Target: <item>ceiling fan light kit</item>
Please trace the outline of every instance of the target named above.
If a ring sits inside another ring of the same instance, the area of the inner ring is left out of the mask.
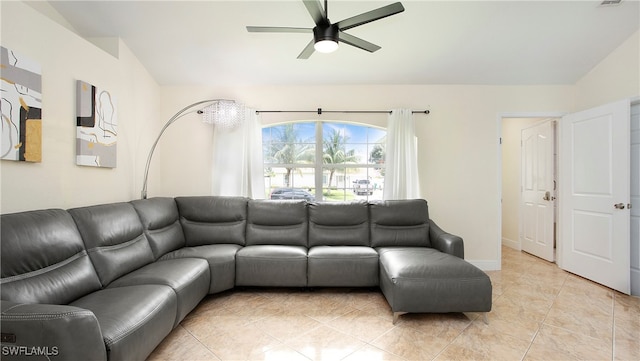
[[[317,25],[313,30],[314,36],[314,47],[316,51],[324,53],[329,53],[333,52],[338,49],[338,44],[339,38],[338,33],[339,31],[337,26],[333,25],[327,25],[322,27]]]
[[[304,4],[316,25],[313,29],[307,28],[279,27],[247,26],[247,32],[295,33],[313,32],[313,38],[298,56],[298,59],[307,59],[313,54],[314,50],[319,52],[328,53],[335,51],[338,47],[338,43],[342,42],[355,47],[372,53],[380,49],[381,47],[344,32],[346,30],[402,12],[405,10],[400,2],[395,3],[373,10],[348,18],[333,24],[328,20],[328,0],[325,0],[324,9],[319,0],[302,0]]]

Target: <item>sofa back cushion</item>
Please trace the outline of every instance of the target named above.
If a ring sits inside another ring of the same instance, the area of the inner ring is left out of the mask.
[[[165,254],[185,246],[185,240],[176,203],[173,198],[163,197],[135,200],[131,202],[133,206],[138,214],[151,249],[156,260]]]
[[[368,204],[363,202],[333,203],[328,202],[324,203],[311,203],[308,205],[309,219],[309,247],[318,246],[370,246],[369,235],[370,230],[369,221]]]
[[[308,246],[307,236],[308,230],[308,221],[306,201],[255,200],[250,200],[248,204],[246,245],[283,245]]]
[[[371,247],[399,246],[409,246],[430,247],[431,245],[429,238],[429,221],[428,208],[426,200],[418,199],[411,200],[395,200],[372,202],[369,207],[370,211],[371,233]]]
[[[101,285],[84,245],[75,223],[67,211],[59,209],[51,209],[0,215],[0,238],[2,242],[0,269],[0,299],[20,303],[33,303],[66,304],[94,291],[100,289]]]
[[[242,197],[210,196],[198,196],[196,197],[179,197],[175,199],[186,241],[186,246],[195,246],[215,244],[232,244],[245,245],[245,233],[247,218],[247,206],[248,198]]]
[[[102,284],[106,286],[117,278],[154,261],[152,250],[143,231],[143,227],[138,215],[130,203],[114,203],[73,209],[69,210],[77,225],[86,247]]]

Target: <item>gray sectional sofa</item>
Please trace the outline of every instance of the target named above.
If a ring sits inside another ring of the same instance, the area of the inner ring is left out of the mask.
[[[0,282],[2,349],[2,359],[117,360],[143,360],[207,294],[213,294],[239,286],[276,287],[380,287],[396,318],[405,312],[487,312],[491,310],[491,281],[485,273],[464,260],[463,241],[439,228],[429,217],[427,204],[425,200],[337,203],[255,200],[239,197],[201,197],[157,198],[63,210],[51,209],[1,215],[1,277]]]

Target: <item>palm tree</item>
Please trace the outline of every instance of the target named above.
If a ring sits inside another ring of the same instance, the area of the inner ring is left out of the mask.
[[[369,158],[369,163],[380,164],[385,164],[386,148],[386,143],[381,141],[380,143],[375,144],[370,153]],[[385,174],[385,167],[375,167],[376,171],[377,169],[383,177]]]
[[[286,169],[285,186],[290,187],[293,168],[288,165],[299,163],[310,163],[313,159],[314,151],[313,140],[303,140],[299,138],[298,130],[294,124],[287,124],[281,127],[274,127],[275,136],[268,146],[269,147],[267,157],[273,163],[284,164]]]
[[[324,136],[323,143],[323,164],[333,164],[356,163],[358,162],[358,156],[355,155],[355,150],[352,149],[348,151],[346,149],[346,144],[349,139],[344,133],[337,129],[333,129],[330,133]],[[328,186],[330,189],[336,168],[331,167],[330,170]]]

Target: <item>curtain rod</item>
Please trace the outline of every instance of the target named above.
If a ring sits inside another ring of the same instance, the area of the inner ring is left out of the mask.
[[[324,110],[321,108],[316,109],[318,110],[300,111],[274,110],[256,110],[256,114],[265,113],[316,113],[320,115],[324,113],[347,113],[352,114],[356,113],[365,114],[377,114],[384,113],[391,114],[393,111],[381,111],[383,110],[375,111],[376,110],[370,111],[344,110]],[[430,110],[423,110],[421,111],[412,111],[413,114],[430,114]]]

